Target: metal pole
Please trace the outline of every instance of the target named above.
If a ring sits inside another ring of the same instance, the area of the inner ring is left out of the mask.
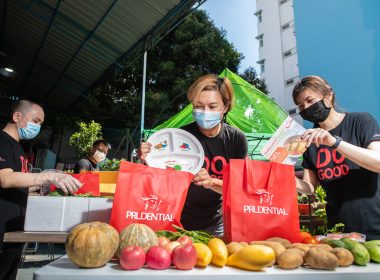
[[[145,49],[144,55],[143,74],[142,94],[142,98],[141,113],[141,135],[140,133],[141,138],[143,137],[144,127],[145,108],[145,101],[146,83],[146,74],[147,56],[147,52]]]

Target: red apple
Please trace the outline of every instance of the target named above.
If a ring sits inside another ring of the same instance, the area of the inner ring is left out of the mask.
[[[119,259],[121,267],[126,270],[135,270],[139,269],[145,264],[146,256],[144,250],[139,246],[128,246],[124,248],[121,251]]]
[[[172,253],[172,262],[176,267],[177,269],[184,270],[190,270],[196,265],[197,257],[197,253],[195,249],[192,245],[180,245],[175,248]]]
[[[158,237],[159,245],[161,247],[162,247],[171,242],[170,239],[166,238],[168,237],[160,236],[162,237]]]
[[[192,239],[188,236],[182,236],[175,241],[177,241],[182,245],[192,245],[193,243]]]
[[[156,246],[152,246],[148,251],[146,255],[146,263],[149,268],[160,270],[169,268],[171,264],[171,256],[169,252],[165,249],[162,247]]]
[[[173,241],[167,244],[162,248],[165,248],[169,253],[170,254],[171,254],[174,248],[180,245],[182,245],[177,241]]]

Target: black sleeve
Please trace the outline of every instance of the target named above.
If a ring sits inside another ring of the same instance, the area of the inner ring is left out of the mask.
[[[303,168],[313,170],[312,167],[312,166],[310,162],[311,162],[311,158],[309,150],[306,150],[303,154],[303,160],[301,165]]]
[[[79,174],[81,170],[83,170],[87,171],[91,170],[91,167],[89,161],[86,159],[82,159],[80,160],[76,163],[76,164],[74,168],[74,174]]]
[[[360,142],[363,148],[367,148],[370,143],[374,141],[380,141],[380,129],[377,122],[371,115],[367,113],[363,113],[362,116],[362,120],[359,133],[360,137]]]
[[[236,158],[239,159],[244,159],[247,157],[248,153],[248,143],[246,139],[245,134],[239,130],[237,130],[234,146],[235,146],[237,152],[236,154]]]
[[[12,147],[9,142],[3,141],[0,138],[0,169],[3,169],[10,168],[13,170],[15,165],[13,151]]]

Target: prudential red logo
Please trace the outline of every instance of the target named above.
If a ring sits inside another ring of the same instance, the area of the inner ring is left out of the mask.
[[[347,175],[349,172],[349,166],[344,163],[345,157],[337,152],[335,148],[332,152],[328,148],[323,148],[318,151],[317,158],[317,162],[318,176],[320,180],[326,180],[334,178],[338,178]]]

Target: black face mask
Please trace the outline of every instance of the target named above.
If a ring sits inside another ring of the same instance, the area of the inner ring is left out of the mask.
[[[329,115],[331,108],[326,107],[325,103],[324,103],[323,99],[322,99],[309,107],[301,111],[300,114],[303,119],[309,121],[313,123],[319,123],[325,121]]]

